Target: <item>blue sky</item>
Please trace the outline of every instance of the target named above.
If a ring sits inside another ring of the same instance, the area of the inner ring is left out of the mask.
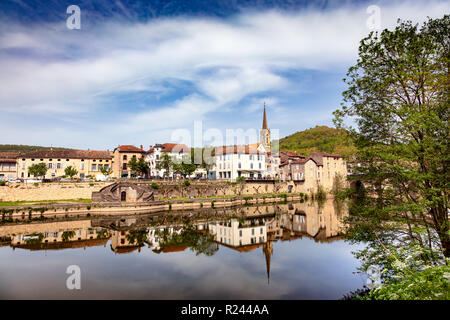
[[[120,144],[150,145],[163,142],[186,142],[191,145],[193,137],[180,141],[175,133],[181,130],[192,132],[195,122],[201,121],[204,130],[215,129],[225,133],[226,129],[257,129],[261,126],[263,102],[267,104],[269,127],[278,130],[281,137],[318,125],[332,125],[332,112],[341,104],[341,93],[345,88],[342,80],[349,66],[355,63],[359,40],[371,31],[367,23],[371,15],[366,10],[372,4],[380,8],[380,28],[391,28],[399,18],[422,22],[428,17],[441,17],[450,11],[450,5],[444,1],[236,1],[125,1],[47,1],[3,0],[0,7],[0,143],[47,145],[97,149],[111,149]],[[81,8],[81,30],[71,30],[66,27],[66,8],[73,3]]]

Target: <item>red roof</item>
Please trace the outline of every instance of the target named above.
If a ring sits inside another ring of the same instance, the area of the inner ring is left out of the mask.
[[[109,151],[84,150],[75,150],[71,149],[63,150],[55,150],[49,149],[47,150],[40,150],[20,155],[20,157],[25,158],[35,158],[68,159],[113,159]]]
[[[163,146],[162,152],[170,152],[185,153],[190,152],[190,148],[184,144],[166,143],[164,143]]]
[[[16,158],[20,155],[20,153],[8,152],[0,152],[0,163],[9,163],[16,162]]]
[[[247,145],[242,145],[238,146],[229,146],[219,147],[215,149],[215,155],[232,154],[264,154],[264,152],[259,151],[255,148],[252,148]]]
[[[146,151],[140,148],[136,147],[132,145],[120,145],[114,150],[118,149],[120,153],[121,152],[131,152],[142,153],[146,152]]]

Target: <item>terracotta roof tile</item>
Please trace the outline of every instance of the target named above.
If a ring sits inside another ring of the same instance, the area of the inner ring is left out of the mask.
[[[146,152],[146,151],[140,148],[136,147],[132,145],[121,145],[116,148],[115,149],[115,150],[118,149],[120,153],[121,152],[135,152],[142,153]]]
[[[23,154],[19,157],[26,158],[47,158],[58,159],[56,158],[65,159],[113,159],[109,151],[84,150],[74,150],[70,149],[66,150],[54,150],[48,149],[50,150],[40,150],[33,152]]]

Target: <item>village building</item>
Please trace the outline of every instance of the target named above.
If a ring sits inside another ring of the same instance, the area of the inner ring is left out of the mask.
[[[162,144],[156,144],[150,147],[145,157],[145,161],[149,163],[149,173],[150,177],[162,178],[165,174],[165,169],[158,169],[158,165],[160,161],[163,154],[167,154],[171,157],[172,161],[183,161],[184,158],[190,156],[191,151],[189,147],[184,144],[166,143]],[[170,172],[167,176],[172,177],[174,172]]]
[[[101,171],[102,167],[110,168],[112,163],[112,157],[109,151],[81,150],[74,150],[70,149],[64,150],[59,150],[50,149],[46,150],[40,150],[20,155],[17,159],[17,174],[19,179],[32,179],[33,177],[28,170],[30,166],[34,164],[45,163],[47,167],[47,172],[43,179],[54,179],[65,175],[65,169],[70,166],[76,169],[78,172],[75,177],[82,179],[91,176],[101,175]]]
[[[0,181],[9,181],[17,179],[17,158],[20,154],[21,153],[5,152],[1,152],[0,155]]]
[[[266,169],[266,157],[265,153],[249,146],[233,146],[229,147],[220,147],[215,149],[215,154],[214,158],[215,162],[213,169],[209,173],[209,179],[222,179],[235,180],[239,177],[243,177],[248,179],[252,179],[256,178],[260,179],[264,176]]]
[[[315,161],[317,165],[317,184],[322,186],[326,192],[331,191],[337,179],[342,178],[342,181],[346,181],[347,177],[347,167],[346,162],[341,155],[335,154],[331,154],[323,152],[312,152],[309,157]]]
[[[137,173],[132,171],[130,167],[129,169],[128,163],[132,158],[136,158],[137,160],[140,158],[145,158],[146,152],[141,144],[140,148],[136,147],[132,145],[120,145],[114,149],[113,154],[113,163],[112,167],[113,177],[118,178],[128,178],[137,177]]]

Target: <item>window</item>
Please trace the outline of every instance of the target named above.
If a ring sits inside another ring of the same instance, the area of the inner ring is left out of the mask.
[[[238,166],[239,170],[241,167],[241,163],[239,161]]]
[[[259,163],[259,169],[263,168],[262,167],[261,163]]]
[[[123,166],[123,170],[127,170],[127,163],[124,163]]]
[[[50,169],[54,168],[53,167],[53,164],[52,163],[48,163],[47,167]]]
[[[127,155],[124,155],[123,157],[123,161],[126,161],[127,159]]]
[[[22,169],[25,169],[25,163],[22,163]]]
[[[242,237],[242,230],[239,230],[239,236]]]
[[[263,228],[260,228],[260,234],[263,234]]]
[[[251,163],[250,166],[251,169],[253,169],[253,163]]]
[[[252,229],[252,234],[253,236],[255,232],[254,231],[256,230]]]
[[[61,163],[57,163],[57,169],[61,169]]]
[[[96,164],[92,164],[92,171],[97,171],[97,165]]]
[[[80,170],[84,170],[84,162],[82,162],[80,166]]]

